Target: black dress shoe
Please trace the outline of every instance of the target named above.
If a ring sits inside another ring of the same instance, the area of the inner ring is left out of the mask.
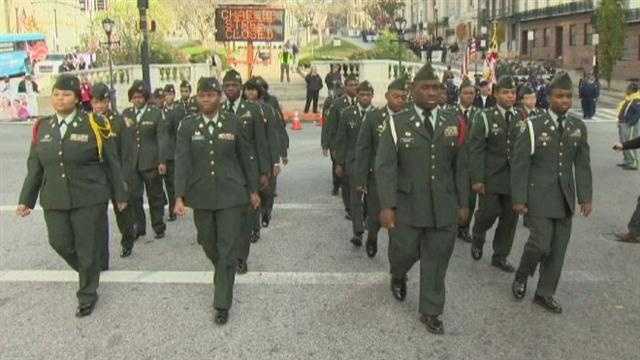
[[[512,284],[512,293],[515,299],[518,300],[522,300],[524,297],[526,293],[527,287],[527,276],[523,276],[516,274],[516,275]]]
[[[260,238],[260,232],[258,231],[252,231],[249,236],[249,239],[250,243],[256,243]]]
[[[512,273],[516,271],[515,270],[514,266],[509,263],[506,259],[492,259],[491,264],[493,266],[503,271],[508,273]]]
[[[377,253],[377,239],[375,238],[368,238],[365,245],[366,252],[368,257],[371,258],[375,257]]]
[[[352,217],[350,213],[348,211],[345,215],[345,219],[351,221],[352,219]]]
[[[422,323],[424,323],[426,327],[427,331],[428,331],[433,334],[440,335],[444,334],[444,327],[442,321],[438,319],[438,316],[431,315],[427,315],[423,314],[420,319]]]
[[[132,249],[130,248],[122,248],[120,256],[121,258],[125,258],[131,256],[132,252]]]
[[[219,325],[223,325],[227,323],[228,321],[229,314],[228,310],[224,309],[216,309],[215,318],[215,323]]]
[[[87,304],[79,304],[74,315],[79,318],[85,317],[91,315],[95,308],[96,302],[97,304],[97,299],[92,302]]]
[[[246,261],[238,259],[237,268],[236,273],[240,275],[246,274],[248,271],[248,266]]]
[[[541,306],[547,310],[553,313],[557,314],[561,314],[562,312],[562,308],[560,304],[552,297],[546,297],[535,294],[533,302],[536,304]]]
[[[625,163],[620,163],[615,166],[622,167],[627,166],[627,164]]]
[[[406,283],[407,281],[406,275],[405,277],[398,279],[392,278],[391,281],[391,291],[395,299],[399,301],[404,301],[406,297],[407,293],[407,287]]]
[[[174,214],[170,214],[172,215],[169,215],[168,220],[170,222],[172,222],[176,220],[177,218],[178,217]]]
[[[262,227],[267,228],[269,225],[271,217],[271,216],[266,214],[262,216]]]
[[[465,242],[470,243],[472,242],[472,239],[469,233],[468,228],[464,227],[462,227],[458,229],[458,236],[457,234],[458,239],[459,239]]]
[[[471,249],[471,255],[474,260],[479,260],[482,258],[483,254],[483,249],[482,247],[478,247],[476,244],[472,244]]]
[[[155,239],[161,239],[165,237],[165,232],[160,232],[162,233],[158,233],[155,235]]]
[[[334,187],[332,190],[332,196],[338,196],[339,194],[339,189],[338,187]]]
[[[361,247],[362,245],[362,235],[354,235],[350,241],[355,247]]]
[[[136,235],[135,240],[137,240],[141,237],[145,237],[146,236],[146,232],[138,232]]]

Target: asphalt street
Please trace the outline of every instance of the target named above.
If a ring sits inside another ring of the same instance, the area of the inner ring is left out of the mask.
[[[618,136],[615,125],[604,112],[588,125],[595,185],[594,212],[590,219],[575,217],[573,234],[556,298],[565,306],[563,315],[552,315],[531,303],[532,290],[523,302],[513,301],[510,290],[512,276],[490,267],[490,243],[485,247],[485,257],[477,263],[471,259],[468,244],[458,241],[448,270],[444,336],[432,336],[417,319],[418,265],[409,274],[409,295],[404,304],[393,300],[389,288],[386,233],[381,232],[379,255],[372,260],[348,242],[351,233],[338,197],[330,196],[330,161],[322,157],[319,147],[320,128],[307,123],[302,131],[291,132],[290,162],[281,176],[272,226],[263,230],[261,240],[252,247],[248,275],[238,276],[229,324],[220,328],[213,323],[211,266],[195,241],[195,230],[191,215],[168,225],[167,237],[161,240],[141,239],[135,246],[133,256],[125,260],[119,258],[119,236],[112,220],[111,271],[103,274],[97,310],[89,318],[75,319],[75,276],[48,245],[41,210],[21,220],[13,213],[25,172],[30,127],[17,125],[0,125],[0,342],[0,359],[459,359],[610,359],[633,360],[640,356],[640,246],[613,242],[613,231],[623,231],[640,192],[638,172],[624,172],[614,165],[622,158],[609,149]],[[517,263],[528,232],[520,225],[510,261]],[[529,281],[532,289],[537,278]]]

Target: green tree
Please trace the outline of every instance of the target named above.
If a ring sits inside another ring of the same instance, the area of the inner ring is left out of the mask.
[[[599,7],[596,12],[596,26],[599,36],[599,42],[597,54],[598,66],[599,75],[606,79],[609,87],[611,80],[615,64],[621,58],[624,51],[624,47],[626,28],[626,23],[622,20],[626,18],[626,11],[622,0],[602,0]]]
[[[385,29],[392,28],[394,20],[399,11],[405,7],[405,2],[402,0],[370,0],[365,7],[365,12],[369,15],[376,25],[377,29]]]

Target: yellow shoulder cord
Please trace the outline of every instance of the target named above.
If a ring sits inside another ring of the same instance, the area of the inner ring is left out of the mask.
[[[94,133],[96,140],[98,152],[99,160],[102,161],[103,159],[102,152],[103,154],[103,140],[107,140],[108,138],[112,136],[112,131],[110,123],[107,119],[104,126],[101,125],[96,121],[94,113],[89,113],[89,121],[91,128]]]

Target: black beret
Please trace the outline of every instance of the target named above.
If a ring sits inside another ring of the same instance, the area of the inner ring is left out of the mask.
[[[80,81],[76,76],[68,74],[63,74],[58,76],[53,86],[53,89],[71,91],[73,91],[78,99],[80,98]]]
[[[191,85],[187,80],[183,80],[180,85],[180,87],[181,89],[186,88],[191,89]]]
[[[347,81],[357,82],[355,83],[359,82],[359,81],[358,77],[354,74],[353,73],[346,76],[345,81],[345,85]]]
[[[153,94],[155,97],[159,97],[164,96],[164,90],[161,88],[156,88],[153,93]]]
[[[201,77],[198,82],[197,89],[198,92],[209,91],[214,91],[221,92],[221,87],[219,81],[214,77]]]
[[[358,85],[357,90],[359,92],[369,92],[373,93],[374,91],[374,90],[371,84],[367,81],[363,81]]]
[[[400,79],[396,79],[389,84],[387,89],[388,91],[395,90],[406,90],[406,80],[403,78],[398,78]]]
[[[498,83],[497,81],[496,87],[500,89],[516,89],[517,87],[516,83],[513,77],[511,76],[504,76],[500,78],[499,77]]]
[[[175,88],[173,84],[167,84],[166,86],[165,84],[164,91],[166,93],[170,93],[175,94]]]
[[[232,69],[228,71],[227,71],[223,78],[223,83],[230,82],[235,82],[241,84],[242,84],[242,78],[240,74],[236,70]]]
[[[568,73],[562,71],[557,73],[556,73],[554,77],[553,77],[549,86],[550,89],[554,89],[571,90],[573,89],[572,81]]]
[[[265,79],[263,77],[259,76],[255,76],[256,81],[260,87],[261,86],[264,90],[266,92],[267,92],[269,88],[269,86]]]
[[[142,80],[135,80],[132,85],[129,89],[128,92],[128,97],[130,101],[136,93],[140,93],[146,98],[144,99],[148,99],[149,95],[149,92],[145,84]]]
[[[434,80],[439,81],[439,80],[434,71],[430,63],[426,63],[426,64],[422,66],[418,72],[416,74],[414,78],[414,82]]]
[[[521,86],[520,91],[520,96],[531,95],[529,94],[534,94],[536,93],[535,89],[528,84],[525,84]]]
[[[105,84],[101,82],[96,82],[92,87],[92,94],[94,99],[99,100],[105,100],[110,98],[110,91],[109,87]]]

